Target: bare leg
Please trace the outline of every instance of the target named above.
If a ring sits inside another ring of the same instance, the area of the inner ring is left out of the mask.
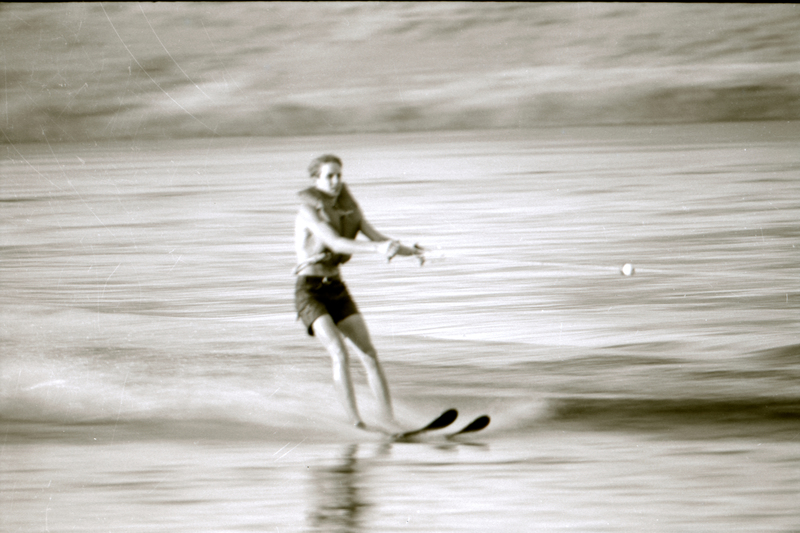
[[[359,350],[358,355],[366,371],[370,387],[379,404],[381,416],[387,423],[397,426],[394,415],[388,384],[381,365],[378,359],[377,352],[372,343],[367,326],[361,314],[354,314],[343,320],[337,325],[339,330],[352,341]]]
[[[340,331],[334,323],[330,315],[323,315],[316,319],[312,325],[315,335],[321,342],[331,356],[333,369],[333,383],[340,401],[345,408],[352,423],[358,427],[364,426],[357,409],[356,399],[349,368],[349,356]]]

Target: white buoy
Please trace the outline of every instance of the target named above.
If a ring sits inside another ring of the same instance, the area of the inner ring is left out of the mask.
[[[621,273],[626,276],[630,276],[634,274],[635,270],[632,264],[630,263],[625,263],[621,268]]]

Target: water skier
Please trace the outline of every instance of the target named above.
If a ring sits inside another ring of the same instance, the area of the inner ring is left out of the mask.
[[[395,419],[388,384],[364,320],[340,276],[339,265],[348,261],[352,254],[364,252],[378,253],[389,260],[396,255],[416,256],[423,262],[423,249],[417,246],[409,247],[380,233],[366,219],[342,179],[342,162],[337,156],[328,154],[313,159],[308,169],[314,185],[300,192],[301,203],[295,224],[295,246],[298,258],[295,298],[296,309],[309,334],[318,338],[332,358],[334,386],[351,422],[358,428],[367,428],[359,414],[349,368],[349,357],[344,338],[350,339],[358,349],[358,355],[365,369],[370,387],[378,402],[382,421],[392,429],[399,427]],[[355,240],[359,233],[370,240]]]

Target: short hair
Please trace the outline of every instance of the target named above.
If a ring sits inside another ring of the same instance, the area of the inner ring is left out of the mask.
[[[325,154],[320,156],[319,156],[312,160],[308,168],[308,170],[310,177],[314,178],[319,176],[321,166],[328,163],[334,163],[343,167],[341,159],[335,155],[331,154]]]

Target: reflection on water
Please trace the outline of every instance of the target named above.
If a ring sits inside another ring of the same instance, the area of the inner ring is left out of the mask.
[[[363,511],[370,505],[365,499],[360,480],[361,468],[357,459],[358,445],[353,444],[344,448],[337,462],[332,465],[319,466],[311,468],[314,507],[308,518],[309,525],[313,531],[344,533],[355,533],[363,530]]]

